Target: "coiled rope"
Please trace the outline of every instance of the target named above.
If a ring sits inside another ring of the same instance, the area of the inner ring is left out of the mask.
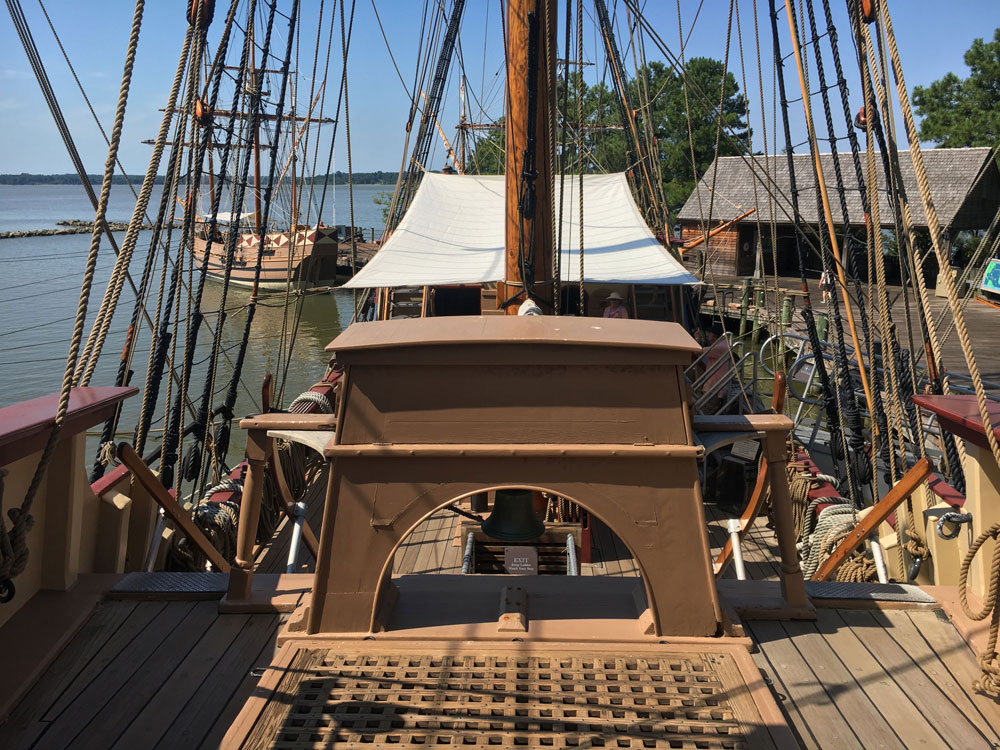
[[[989,589],[982,609],[976,613],[970,609],[967,598],[967,582],[969,570],[975,557],[987,539],[1000,540],[1000,523],[996,523],[977,537],[970,547],[962,564],[960,572],[959,588],[960,602],[965,615],[976,622],[991,617],[987,648],[976,657],[982,671],[981,679],[973,683],[973,688],[981,691],[995,698],[1000,697],[1000,664],[996,650],[1000,617],[1000,610],[997,606],[998,589],[1000,589],[1000,543],[995,543],[989,577]]]
[[[209,541],[230,564],[235,560],[240,502],[234,499],[223,502],[208,502],[211,497],[220,492],[236,492],[242,497],[243,486],[241,481],[227,478],[209,489],[199,503],[192,511],[192,519]],[[196,546],[191,544],[189,539],[185,536],[177,539],[168,555],[166,569],[184,571],[205,571],[205,559]]]
[[[328,414],[333,413],[334,409],[332,404],[326,396],[320,393],[313,391],[305,391],[295,398],[289,405],[288,410],[292,411],[298,406],[306,404],[313,404],[318,407],[319,412]]]

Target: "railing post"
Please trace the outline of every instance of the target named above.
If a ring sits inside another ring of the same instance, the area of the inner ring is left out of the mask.
[[[775,527],[780,552],[781,584],[782,596],[787,604],[794,608],[806,608],[810,606],[806,596],[803,574],[798,559],[790,493],[785,467],[787,458],[785,432],[769,430],[766,435],[765,444],[765,457],[770,475],[771,497]]]
[[[268,437],[266,429],[252,429],[247,432],[246,452],[248,467],[244,482],[237,535],[236,563],[230,571],[227,599],[231,601],[248,600],[251,596],[256,534],[259,522],[263,484],[272,447],[272,439]]]
[[[819,312],[816,315],[816,325],[818,338],[822,341],[826,340],[828,332],[829,318],[827,313]]]
[[[786,327],[791,325],[793,313],[793,299],[787,295],[783,300],[781,318],[782,326]]]
[[[743,280],[743,285],[740,310],[739,335],[741,339],[745,336],[746,330],[748,310],[751,294],[751,280],[748,278]]]

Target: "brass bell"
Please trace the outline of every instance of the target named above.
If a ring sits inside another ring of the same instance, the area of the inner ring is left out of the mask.
[[[526,542],[537,538],[545,532],[545,524],[538,518],[533,506],[533,492],[529,490],[497,490],[493,510],[489,517],[482,523],[481,530],[491,538],[507,542]]]

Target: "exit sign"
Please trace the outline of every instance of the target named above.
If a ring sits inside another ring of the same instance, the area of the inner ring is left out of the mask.
[[[526,575],[538,575],[538,552],[536,547],[528,546],[510,546],[505,548],[504,557],[504,564],[507,574]]]

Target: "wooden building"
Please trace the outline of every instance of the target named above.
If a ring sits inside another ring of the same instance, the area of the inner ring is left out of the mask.
[[[720,276],[748,276],[754,273],[757,262],[757,248],[760,241],[765,273],[773,273],[776,262],[778,275],[798,275],[788,158],[783,154],[776,156],[721,157],[707,171],[677,216],[682,241],[689,242],[703,236],[706,229],[733,222],[710,238],[708,243],[685,253],[686,266],[695,267],[702,252],[706,253],[706,270]],[[992,148],[938,149],[923,152],[934,204],[947,237],[964,230],[986,229],[1000,206],[1000,171]],[[799,198],[799,212],[807,232],[815,233],[824,222],[811,155],[798,153],[792,157]],[[863,231],[866,218],[851,153],[836,154],[844,184],[849,225]],[[903,180],[915,228],[928,227],[908,150],[899,153]],[[823,154],[820,161],[836,224],[842,226],[844,218],[837,189],[833,154]],[[888,201],[883,169],[879,166],[880,218],[884,229],[893,229],[893,210]],[[820,259],[810,251],[808,273],[815,275],[821,272]],[[772,242],[771,222],[776,226],[777,243]]]

